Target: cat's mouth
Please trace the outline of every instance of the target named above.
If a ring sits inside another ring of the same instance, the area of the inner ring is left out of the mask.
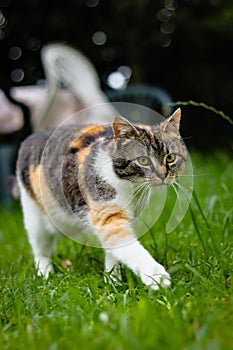
[[[175,181],[176,183],[176,178],[167,178],[167,177],[163,179],[156,177],[158,178],[152,179],[148,179],[146,180],[146,184],[147,184],[153,187],[161,187],[168,186],[174,183]]]

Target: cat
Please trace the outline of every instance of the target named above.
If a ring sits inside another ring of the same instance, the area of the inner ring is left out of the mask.
[[[32,134],[21,145],[17,162],[17,179],[20,190],[20,194],[25,226],[34,256],[35,265],[39,274],[47,278],[53,270],[52,257],[59,231],[58,227],[62,227],[64,231],[71,228],[80,229],[91,228],[93,233],[98,239],[105,253],[105,270],[116,280],[120,275],[119,263],[126,266],[139,276],[144,284],[155,290],[161,287],[168,287],[171,283],[169,274],[162,265],[158,263],[140,243],[136,238],[132,225],[133,210],[128,204],[133,196],[132,187],[137,189],[139,185],[160,186],[166,186],[176,181],[179,176],[184,172],[187,159],[187,151],[179,131],[181,112],[178,108],[171,116],[158,124],[153,126],[137,124],[133,124],[123,117],[117,116],[110,125],[94,125],[84,126],[65,125],[58,128],[55,132],[47,131]]]

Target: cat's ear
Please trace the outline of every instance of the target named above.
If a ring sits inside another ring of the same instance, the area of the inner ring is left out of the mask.
[[[114,119],[113,126],[114,134],[115,138],[132,137],[139,136],[139,132],[138,131],[133,124],[132,124],[126,119],[120,116],[118,116]]]
[[[181,117],[181,110],[179,107],[164,123],[163,121],[164,126],[163,127],[163,131],[166,132],[171,132],[179,134],[180,123]]]

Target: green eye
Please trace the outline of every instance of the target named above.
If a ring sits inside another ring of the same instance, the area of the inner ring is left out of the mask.
[[[168,154],[166,156],[166,161],[167,163],[171,163],[175,161],[176,157],[176,155],[172,153]]]
[[[137,158],[139,164],[143,166],[148,166],[150,163],[150,159],[147,157],[141,157]]]

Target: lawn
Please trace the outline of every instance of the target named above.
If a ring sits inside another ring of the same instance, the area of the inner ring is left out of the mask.
[[[65,238],[59,242],[57,252],[54,258],[57,272],[46,281],[36,277],[31,252],[23,226],[21,211],[18,204],[8,209],[1,209],[0,235],[1,257],[0,256],[1,274],[0,286],[1,290],[1,326],[0,349],[61,350],[68,349],[170,349],[201,350],[233,349],[233,232],[232,221],[233,199],[232,162],[230,156],[223,153],[215,153],[211,155],[202,155],[196,153],[191,154],[195,176],[194,194],[190,208],[181,224],[172,233],[166,234],[164,228],[166,224],[166,214],[163,214],[155,226],[141,238],[143,244],[159,262],[165,265],[172,277],[172,288],[155,292],[148,289],[127,269],[123,270],[124,279],[122,285],[103,284],[103,252],[97,248],[86,247]],[[72,261],[72,268],[66,269],[60,266],[65,259]]]

